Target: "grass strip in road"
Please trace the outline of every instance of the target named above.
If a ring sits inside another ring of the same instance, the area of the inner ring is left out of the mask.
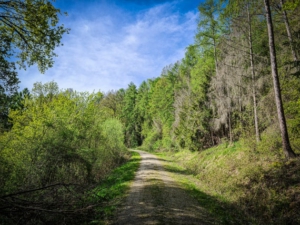
[[[110,220],[114,212],[117,207],[122,201],[126,195],[128,189],[135,176],[135,172],[138,170],[141,158],[139,154],[135,152],[131,152],[131,157],[129,161],[112,171],[112,172],[107,178],[103,180],[99,186],[94,189],[94,195],[98,204],[101,203],[101,207],[97,207],[97,218],[90,224],[105,224],[104,220]]]

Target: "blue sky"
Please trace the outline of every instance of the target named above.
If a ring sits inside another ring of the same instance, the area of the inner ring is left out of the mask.
[[[53,67],[47,70],[45,74],[40,74],[35,65],[25,70],[19,70],[20,84],[20,89],[27,88],[31,89],[35,82],[44,82],[56,81],[61,89],[72,88],[78,91],[108,91],[127,87],[130,81],[138,85],[143,81],[150,78],[158,77],[164,67],[183,58],[186,46],[193,43],[196,30],[198,14],[197,7],[201,0],[176,0],[172,1],[156,0],[80,0],[56,0],[55,6],[68,13],[67,17],[62,16],[60,21],[67,27],[71,29],[70,34],[64,36],[62,41],[63,45],[54,51],[59,55],[55,59],[55,63]]]

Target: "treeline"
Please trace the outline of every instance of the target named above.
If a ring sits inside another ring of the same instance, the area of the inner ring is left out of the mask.
[[[123,136],[123,127],[120,121],[114,117],[113,111],[101,105],[101,101],[103,97],[103,93],[80,93],[70,90],[60,91],[55,81],[46,84],[36,83],[31,93],[26,90],[10,98],[10,107],[3,129],[0,134],[0,224],[82,224],[94,218],[87,217],[94,204],[98,204],[96,195],[92,191],[114,168],[122,163],[126,154]]]
[[[271,1],[270,6],[272,14],[273,34],[268,33],[264,1],[221,1],[207,0],[199,6],[200,17],[194,44],[187,47],[185,57],[173,65],[164,68],[160,77],[145,81],[137,88],[132,82],[126,90],[112,91],[106,95],[107,107],[111,108],[123,121],[125,128],[125,142],[128,147],[133,147],[141,145],[146,149],[187,149],[198,151],[218,144],[225,141],[229,143],[238,140],[242,137],[249,137],[255,139],[257,143],[262,139],[280,137],[280,133],[271,72],[269,41],[270,35],[275,35],[276,53],[280,82],[281,86],[280,90],[290,137],[293,147],[297,146],[299,141],[300,111],[299,47],[300,43],[299,1]],[[286,157],[293,156],[293,149],[290,154]]]
[[[0,224],[70,224],[76,220],[78,224],[84,224],[88,216],[87,212],[93,207],[91,203],[93,187],[113,169],[123,161],[126,148],[141,146],[147,150],[164,149],[200,151],[223,142],[231,143],[242,138],[253,139],[253,150],[258,142],[283,139],[283,143],[290,139],[291,149],[287,149],[286,158],[293,157],[300,143],[300,78],[299,48],[300,44],[300,4],[299,0],[249,1],[245,0],[227,1],[207,0],[199,6],[199,22],[194,43],[186,48],[185,57],[176,63],[164,68],[160,77],[147,80],[138,87],[132,83],[125,89],[103,93],[79,93],[72,90],[60,90],[55,82],[43,84],[37,82],[31,91],[13,92],[16,88],[17,82],[13,70],[8,77],[3,68],[0,79],[12,78],[12,84],[4,79],[0,87]],[[280,88],[274,88],[274,71],[279,73]],[[284,110],[286,122],[278,120],[277,113]],[[270,45],[273,35],[276,51],[270,54]],[[290,135],[286,141],[286,134],[281,124],[286,124]],[[272,18],[265,16],[267,9],[271,9]],[[283,107],[274,100],[280,96]],[[59,42],[64,29],[57,37]],[[7,7],[17,7],[9,2]],[[274,69],[274,53],[277,68]],[[1,60],[7,66],[9,61]],[[45,62],[52,63],[52,59]],[[22,55],[23,61],[27,58]]]

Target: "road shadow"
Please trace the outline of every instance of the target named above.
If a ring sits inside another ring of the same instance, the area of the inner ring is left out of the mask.
[[[215,218],[214,224],[229,224],[236,225],[245,224],[249,224],[246,218],[248,217],[236,204],[228,202],[222,201],[218,198],[214,196],[208,194],[192,187],[188,190],[184,189],[182,190],[189,193],[192,197],[198,201],[199,205],[209,213],[211,217]],[[192,176],[196,174],[192,171],[186,169],[180,168],[167,164],[164,165],[164,170],[176,176],[181,175]]]
[[[127,199],[121,206],[116,214],[116,219],[112,224],[126,224],[130,225],[145,224],[170,224],[174,225],[181,224],[198,224],[208,225],[215,224],[244,224],[234,218],[239,213],[232,204],[221,202],[216,198],[198,190],[192,190],[188,191],[181,185],[180,185],[171,178],[170,173],[175,173],[186,175],[190,172],[173,167],[163,167],[170,161],[163,160],[145,152],[137,151],[141,154],[142,158],[141,164],[134,181]],[[242,218],[240,215],[236,218]],[[231,212],[235,212],[234,216]]]
[[[244,190],[245,194],[240,197],[236,202],[228,202],[220,200],[222,197],[216,197],[192,188],[187,191],[198,201],[201,206],[211,213],[214,218],[217,214],[219,224],[261,224],[296,225],[300,224],[300,203],[299,199],[300,193],[300,159],[298,158],[285,163],[283,162],[274,162],[277,166],[261,172],[260,176],[248,173],[250,181],[247,183],[233,183],[231,189],[234,190]],[[179,168],[168,164],[164,166],[164,170],[171,173],[179,175],[195,175],[194,172],[190,170]]]
[[[153,183],[136,189],[129,194],[132,196],[136,196],[123,208],[123,212],[119,213],[118,220],[112,224],[126,225],[155,224],[165,224],[176,225],[181,224],[202,225],[220,224],[211,215],[208,210],[203,207],[199,206],[198,202],[191,200],[189,196],[185,193],[183,189],[178,187],[173,182],[167,185],[157,179],[150,179],[149,182]]]

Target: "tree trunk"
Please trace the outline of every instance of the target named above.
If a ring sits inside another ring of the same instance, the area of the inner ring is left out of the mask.
[[[216,43],[215,38],[213,38],[213,42],[214,54],[215,67],[216,75],[220,74],[218,72],[218,63],[217,54]],[[213,30],[213,35],[215,33]]]
[[[229,132],[229,136],[230,144],[234,143],[233,142],[232,126],[231,123],[231,114],[229,110],[228,120]]]
[[[293,58],[295,62],[299,60],[298,59],[293,43],[293,40],[291,32],[289,23],[286,11],[284,9],[283,10],[284,0],[280,0],[281,7],[283,15],[283,18],[285,23],[287,34],[289,41],[290,45]]]
[[[281,92],[279,79],[277,66],[276,55],[274,37],[273,27],[270,7],[269,0],[264,0],[264,2],[266,13],[266,19],[268,31],[269,41],[270,56],[271,66],[273,81],[275,95],[278,117],[281,133],[284,153],[287,159],[292,158],[296,156],[290,145],[289,139],[286,122],[284,112],[281,95]]]
[[[249,4],[247,4],[248,23],[248,36],[249,46],[250,60],[250,64],[252,80],[252,91],[253,103],[254,117],[255,127],[256,141],[257,143],[260,141],[260,137],[258,125],[257,107],[256,96],[255,76],[254,63],[253,55],[252,36],[252,31],[250,14],[249,9]]]

